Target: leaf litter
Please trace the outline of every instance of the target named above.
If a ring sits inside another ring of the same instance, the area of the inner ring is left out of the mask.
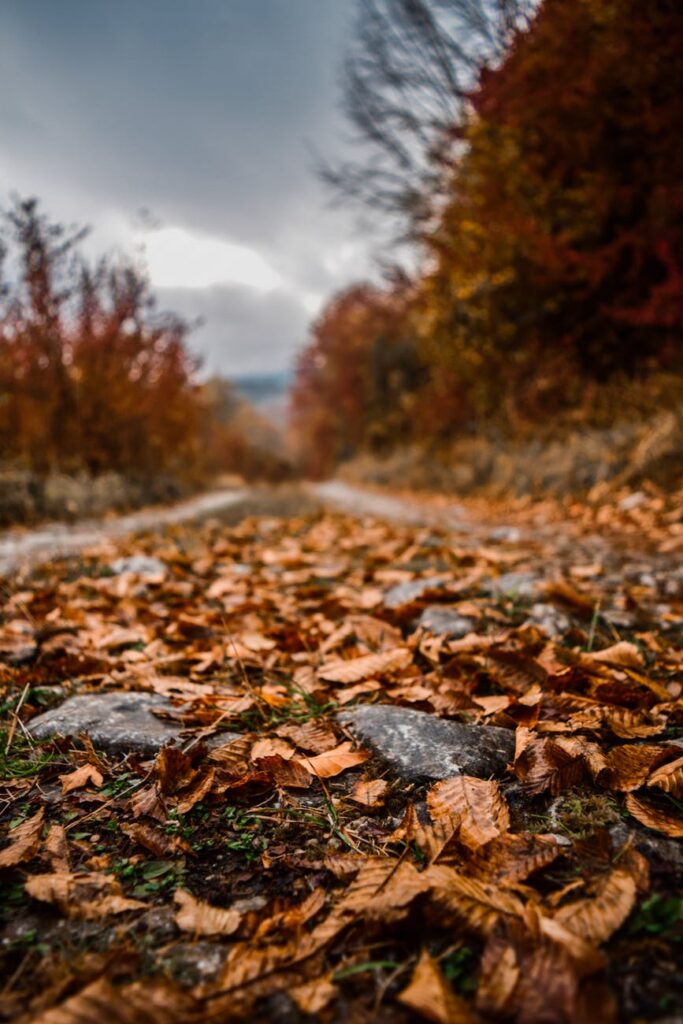
[[[681,862],[670,849],[683,835],[682,575],[669,573],[679,519],[661,502],[638,518],[643,550],[636,556],[618,541],[633,534],[615,513],[611,543],[595,548],[595,523],[585,510],[572,516],[570,532],[493,543],[482,525],[482,537],[327,513],[253,516],[231,526],[212,521],[118,543],[115,554],[158,557],[168,571],[148,578],[110,572],[112,549],[49,565],[9,582],[1,629],[22,642],[21,659],[10,643],[0,653],[5,729],[0,811],[2,815],[0,951],[4,962],[0,1019],[41,1022],[258,1020],[515,1021],[646,1020],[680,1010]],[[508,729],[515,735],[515,757],[496,779],[458,775],[426,785],[407,782],[339,725],[336,711],[366,703],[396,704],[459,722]],[[31,719],[69,695],[114,691],[162,693],[171,703],[158,713],[179,724],[180,738],[153,758],[94,749],[88,738],[31,740]],[[564,632],[548,634],[529,613],[532,601],[486,583],[511,569],[544,579],[543,599],[563,611]],[[419,626],[421,611],[435,603],[472,622],[472,633],[456,640]],[[517,526],[561,511],[540,503],[513,511]],[[182,962],[200,963],[207,948],[218,954],[195,973]]]

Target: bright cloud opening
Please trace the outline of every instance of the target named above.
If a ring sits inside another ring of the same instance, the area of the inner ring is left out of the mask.
[[[146,261],[153,286],[159,288],[203,288],[222,284],[227,285],[232,284],[250,287],[260,291],[269,291],[282,286],[284,280],[267,262],[262,256],[247,247],[197,235],[177,227],[167,227],[142,234],[139,239],[144,245]]]

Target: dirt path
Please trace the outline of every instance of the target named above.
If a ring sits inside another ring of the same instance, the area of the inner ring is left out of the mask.
[[[6,575],[22,566],[36,564],[54,557],[77,553],[106,539],[119,538],[129,534],[152,529],[158,526],[199,518],[237,504],[247,497],[248,491],[241,489],[212,491],[170,506],[149,508],[114,518],[102,520],[90,519],[71,524],[54,522],[29,530],[15,528],[0,534],[0,575]]]

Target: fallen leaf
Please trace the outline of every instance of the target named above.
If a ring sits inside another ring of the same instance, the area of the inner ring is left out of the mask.
[[[636,645],[626,641],[621,641],[609,647],[598,651],[582,654],[581,663],[589,666],[594,663],[637,669],[643,667],[643,657]]]
[[[313,773],[298,760],[294,759],[287,759],[278,754],[272,756],[260,757],[254,763],[258,770],[269,773],[277,786],[306,789],[310,787],[313,781]]]
[[[509,813],[497,782],[466,776],[457,776],[437,783],[431,788],[427,796],[427,803],[432,819],[436,821],[454,815],[458,820],[458,836],[461,842],[471,850],[476,850],[509,829]]]
[[[351,799],[355,802],[372,809],[375,809],[382,806],[390,786],[385,780],[378,779],[376,780],[362,780],[356,783],[351,794]]]
[[[0,852],[0,869],[14,866],[33,857],[37,851],[40,844],[40,838],[44,820],[44,808],[41,807],[37,813],[20,823],[9,834],[10,844]]]
[[[470,1008],[466,1001],[451,989],[444,977],[437,962],[425,949],[419,959],[408,986],[398,994],[398,1001],[413,1010],[421,1017],[436,1024],[474,1024],[479,1018]]]
[[[632,794],[628,794],[625,805],[627,809],[641,824],[675,838],[683,838],[683,818],[663,811],[649,803],[636,797]]]
[[[559,909],[554,915],[554,919],[586,942],[598,945],[606,941],[625,921],[634,905],[636,897],[636,885],[631,873],[618,869],[610,873],[604,880],[595,896],[571,903]]]
[[[430,866],[422,873],[421,878],[430,885],[431,897],[437,908],[448,910],[456,919],[477,934],[488,935],[494,928],[501,918],[522,918],[524,914],[524,906],[517,897],[494,886],[488,885],[476,879],[465,876],[450,866],[436,864]]]
[[[683,755],[677,759],[668,764],[662,766],[652,773],[647,781],[647,786],[658,788],[667,793],[675,797],[680,798],[683,794]]]
[[[96,787],[101,787],[103,783],[103,777],[100,771],[92,764],[86,763],[73,771],[73,772],[60,775],[59,780],[64,794],[83,787],[91,783]]]
[[[104,978],[99,978],[56,1006],[31,1017],[31,1024],[114,1024],[185,1024],[191,1017],[193,1006],[191,997],[186,996],[176,988],[148,981],[121,986],[112,984]]]
[[[179,929],[194,935],[213,936],[219,935],[226,936],[234,934],[239,927],[243,916],[240,912],[230,908],[218,908],[199,900],[186,890],[178,889],[174,894],[174,901],[178,907],[174,920]]]
[[[350,659],[331,662],[322,665],[318,671],[319,677],[325,681],[344,684],[351,683],[357,683],[363,680],[396,672],[409,666],[412,662],[412,653],[408,648],[398,647],[391,650]]]
[[[300,758],[296,760],[312,774],[320,778],[327,778],[336,776],[346,769],[365,763],[370,758],[370,753],[363,750],[352,751],[352,741],[345,741],[332,750],[318,755],[312,758]]]
[[[69,850],[65,827],[56,823],[50,826],[44,842],[43,849],[44,853],[50,861],[53,870],[58,871],[69,871]]]
[[[627,744],[611,749],[605,758],[605,767],[597,776],[600,784],[617,791],[626,792],[637,789],[644,784],[653,770],[670,756],[671,748],[664,745],[642,744]]]
[[[295,986],[289,990],[289,994],[300,1011],[308,1015],[317,1015],[329,1005],[339,994],[339,989],[332,982],[331,977],[328,973],[322,977],[310,982]]]
[[[146,904],[138,900],[124,897],[119,883],[110,875],[94,872],[72,872],[58,871],[56,872],[36,875],[29,877],[25,884],[26,890],[33,898],[56,905],[67,917],[83,920],[92,920],[111,915],[145,908]]]
[[[295,752],[292,746],[281,739],[266,737],[256,741],[252,747],[250,757],[253,762],[263,757],[279,756],[285,759],[291,758]]]

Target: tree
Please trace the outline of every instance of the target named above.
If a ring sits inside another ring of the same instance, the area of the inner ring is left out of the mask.
[[[359,158],[323,168],[323,176],[341,198],[355,201],[388,215],[413,237],[434,214],[435,198],[448,189],[448,170],[454,154],[461,148],[460,133],[466,119],[469,95],[483,66],[496,65],[535,5],[534,0],[361,0],[353,44],[344,68],[344,108],[359,147]]]

